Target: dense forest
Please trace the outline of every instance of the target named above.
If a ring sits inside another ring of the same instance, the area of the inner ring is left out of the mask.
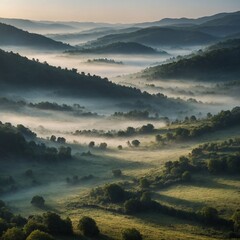
[[[79,53],[78,54],[82,53],[101,54],[168,54],[164,51],[157,51],[152,48],[138,43],[132,42],[116,42],[118,43],[114,43],[107,45],[96,47],[69,51],[67,52],[73,54]]]
[[[150,68],[144,71],[142,74],[150,79],[183,79],[196,80],[209,81],[209,79],[214,81],[229,80],[236,80],[236,78],[239,74],[240,58],[240,45],[237,41],[232,45],[235,47],[229,47],[227,43],[221,45],[226,47],[221,48],[217,45],[212,47],[207,51],[201,51],[189,58],[184,58],[178,61],[177,61],[159,66]]]
[[[3,87],[13,89],[33,89],[33,88],[53,90],[57,92],[59,89],[62,93],[86,97],[94,97],[117,98],[148,98],[152,95],[145,93],[141,93],[141,91],[137,89],[118,85],[100,77],[95,75],[85,74],[83,71],[80,75],[75,68],[70,70],[51,66],[45,62],[46,63],[41,63],[37,60],[30,60],[17,54],[5,52],[1,50],[0,53],[0,60],[1,64],[0,69],[0,83]]]
[[[42,49],[57,50],[69,50],[74,48],[70,45],[64,44],[61,42],[57,42],[51,39],[41,35],[37,34],[30,33],[6,24],[0,23],[0,37],[1,35],[0,41],[0,45],[5,46],[20,46],[36,48]]]

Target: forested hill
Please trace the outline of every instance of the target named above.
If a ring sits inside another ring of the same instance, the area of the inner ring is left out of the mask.
[[[133,42],[116,42],[118,43],[114,43],[107,45],[96,47],[86,49],[82,49],[70,51],[68,52],[73,53],[79,53],[77,54],[83,53],[102,54],[168,54],[164,51],[162,51],[158,52],[154,49],[145,45]]]
[[[201,45],[208,44],[212,42],[216,41],[217,38],[205,33],[200,32],[193,30],[178,29],[174,29],[158,27],[150,27],[147,28],[128,33],[116,34],[107,35],[92,42],[92,46],[98,46],[105,45],[118,42],[135,42],[146,45],[151,46],[176,46],[197,45]]]
[[[58,91],[68,94],[83,97],[94,97],[117,98],[147,98],[152,96],[146,93],[144,95],[140,90],[128,87],[120,86],[98,76],[91,76],[84,73],[78,74],[76,69],[69,70],[51,66],[46,63],[40,63],[36,61],[32,61],[18,54],[10,53],[0,50],[0,83],[2,88],[14,91],[14,89],[32,89],[34,88]]]
[[[65,44],[61,42],[58,42],[44,36],[27,32],[12,26],[1,23],[0,24],[0,45],[3,46],[14,46],[29,47],[41,49],[58,50],[67,50],[74,49],[72,46]]]
[[[163,65],[154,67],[147,69],[143,72],[143,76],[144,76],[150,79],[180,79],[199,80],[206,81],[213,80],[211,81],[232,80],[238,80],[240,76],[240,44],[238,44],[234,41],[231,47],[230,42],[226,43],[222,43],[218,45],[212,46],[209,50],[202,52],[201,51],[196,55],[189,58],[184,58],[178,61]]]

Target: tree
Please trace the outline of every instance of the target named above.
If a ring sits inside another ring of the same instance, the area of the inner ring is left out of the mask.
[[[56,137],[57,136],[53,135],[50,137],[50,141],[56,142],[54,141],[56,141]]]
[[[218,212],[215,208],[209,207],[204,207],[200,212],[200,214],[204,217],[207,222],[211,222],[217,219],[218,219]]]
[[[0,219],[0,236],[1,236],[3,232],[7,230],[8,226],[7,222],[5,220],[1,218]]]
[[[124,202],[124,209],[126,213],[130,214],[139,212],[141,209],[141,202],[139,200],[135,199],[130,199]]]
[[[141,179],[140,180],[140,184],[141,188],[148,188],[150,184],[148,180],[149,179],[143,178]]]
[[[138,230],[134,228],[130,228],[132,229],[127,229],[122,232],[122,240],[142,240],[142,236]]]
[[[50,234],[43,232],[39,230],[35,230],[25,239],[28,240],[54,240],[54,239]]]
[[[4,234],[3,233],[2,240],[25,240],[25,235],[22,230],[16,227],[11,228],[7,229],[7,230]]]
[[[36,196],[33,197],[31,201],[31,204],[35,206],[35,207],[39,207],[40,208],[44,207],[45,201],[43,197],[41,196],[36,195]]]
[[[44,222],[48,229],[48,230],[51,234],[62,235],[71,235],[73,231],[72,228],[72,223],[70,219],[68,218],[64,220],[62,219],[61,218],[58,214],[50,212],[46,212],[48,213],[43,214]]]
[[[182,175],[182,179],[184,182],[188,182],[191,181],[191,175],[189,171],[185,171]]]
[[[114,169],[116,170],[112,170],[112,173],[114,177],[121,177],[122,175],[122,171],[119,169]]]
[[[155,136],[155,137],[156,142],[160,143],[158,142],[162,142],[163,139],[161,135],[159,135],[159,134]]]
[[[91,141],[88,145],[89,148],[93,148],[95,146],[95,142],[93,141]]]
[[[140,141],[136,139],[137,140],[134,140],[131,142],[134,147],[138,147],[140,145]]]
[[[105,143],[100,143],[99,148],[102,150],[106,150],[107,148],[107,143],[103,142]]]
[[[61,146],[59,149],[58,155],[60,160],[65,160],[70,159],[72,158],[71,153],[71,148],[69,147],[65,147]]]
[[[118,148],[118,150],[122,150],[123,149],[122,145],[119,145]]]
[[[116,203],[124,201],[125,197],[125,191],[117,184],[113,184],[115,183],[108,185],[105,187],[105,192],[106,196],[109,200],[110,201],[114,203]]]
[[[93,219],[89,217],[86,216],[82,217],[79,221],[78,225],[78,229],[82,232],[84,236],[90,237],[94,237],[98,236],[100,232],[98,227],[94,219]]]
[[[24,225],[23,230],[27,236],[31,234],[33,231],[38,230],[45,232],[47,232],[47,228],[44,224],[33,219],[29,219],[27,223]]]
[[[232,219],[234,223],[234,231],[238,234],[240,234],[240,210],[238,210],[233,214]]]
[[[66,143],[66,139],[63,137],[58,137],[57,139],[57,143],[64,144]]]
[[[152,201],[151,197],[151,193],[149,192],[143,192],[141,197],[140,200],[142,202],[146,202],[144,203],[151,202]]]

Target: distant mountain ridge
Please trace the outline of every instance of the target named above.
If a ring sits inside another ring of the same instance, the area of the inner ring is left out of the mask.
[[[152,22],[138,23],[133,26],[139,27],[143,27],[160,26],[166,26],[184,24],[189,24],[198,25],[206,23],[206,22],[222,18],[226,16],[227,16],[240,13],[240,12],[235,12],[231,13],[220,13],[209,16],[206,16],[198,18],[183,18],[185,17],[179,18],[165,18],[158,21]]]
[[[205,33],[189,30],[179,29],[175,29],[159,27],[153,27],[141,29],[137,31],[128,33],[116,34],[108,35],[98,39],[90,43],[91,45],[96,46],[105,45],[118,42],[135,42],[153,47],[154,46],[176,46],[195,45],[199,45],[208,44],[217,40],[217,38]]]

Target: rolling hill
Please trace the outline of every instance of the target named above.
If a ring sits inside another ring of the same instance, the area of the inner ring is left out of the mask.
[[[168,54],[164,51],[159,51],[159,52],[152,48],[138,43],[132,42],[116,42],[118,43],[114,43],[107,45],[101,46],[93,48],[89,48],[77,50],[68,51],[68,53],[75,54],[87,53],[96,54]]]
[[[117,42],[136,42],[141,44],[145,44],[151,46],[176,46],[195,45],[199,45],[208,44],[215,41],[216,38],[208,34],[190,30],[176,29],[165,28],[159,27],[150,27],[152,28],[147,28],[136,31],[130,33],[114,34],[103,37],[96,40],[91,43],[94,46],[105,45]]]
[[[3,46],[17,46],[33,48],[45,49],[54,50],[62,50],[73,49],[73,47],[69,45],[61,43],[62,42],[57,42],[44,36],[27,32],[19,29],[12,26],[0,23],[0,45]]]
[[[17,90],[27,90],[37,89],[48,90],[61,93],[66,95],[91,98],[97,98],[97,97],[118,99],[123,98],[152,98],[151,94],[143,94],[140,90],[133,88],[118,85],[100,77],[96,76],[85,75],[85,73],[79,74],[77,73],[76,69],[69,70],[51,66],[46,63],[40,63],[36,61],[32,61],[17,54],[5,52],[1,50],[0,53],[0,82],[1,90],[5,92],[13,92]]]
[[[227,37],[227,36],[236,34],[240,32],[240,12],[236,12],[236,13],[229,14],[220,18],[214,19],[210,21],[204,23],[196,27],[193,27],[193,29],[209,34],[220,37]]]
[[[61,34],[50,34],[46,36],[57,41],[62,41],[71,44],[77,44],[85,42],[94,40],[100,37],[102,37],[106,35],[120,33],[126,33],[135,31],[139,29],[139,28],[134,27],[132,28],[126,28],[122,29],[110,27],[101,27],[92,29],[88,30],[85,30],[81,32],[77,33]]]
[[[212,81],[235,80],[239,80],[240,74],[240,47],[239,40],[234,41],[230,41],[223,43],[218,44],[213,46],[207,50],[189,58],[185,58],[178,61],[163,65],[154,67],[148,69],[143,72],[143,76],[144,76],[150,79],[184,79],[189,80]]]

